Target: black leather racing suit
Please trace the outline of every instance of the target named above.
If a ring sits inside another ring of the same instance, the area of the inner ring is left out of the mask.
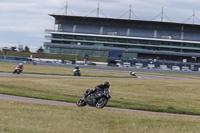
[[[88,95],[94,92],[96,92],[100,91],[104,92],[105,86],[103,84],[99,84],[101,85],[98,85],[93,89],[88,92]]]

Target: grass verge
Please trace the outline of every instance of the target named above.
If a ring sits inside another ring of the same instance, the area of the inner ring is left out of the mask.
[[[15,132],[20,132],[49,133],[67,133],[65,132],[74,133],[81,133],[85,132],[90,133],[102,133],[106,132],[113,133],[122,133],[127,132],[131,133],[134,132],[153,133],[157,132],[162,133],[175,133],[179,132],[184,133],[198,133],[200,130],[200,120],[197,118],[174,116],[163,115],[149,114],[130,112],[115,111],[109,110],[104,110],[92,108],[83,108],[62,106],[48,105],[33,104],[29,103],[24,103],[9,101],[4,101],[0,100],[1,107],[0,112],[0,133]]]
[[[72,73],[73,68],[65,67],[46,66],[36,65],[31,65],[25,64],[23,73],[34,74],[54,75],[58,75],[73,76],[73,71]],[[129,71],[123,71],[109,70],[105,70],[91,69],[81,68],[81,74],[82,76],[95,77],[111,77],[118,78],[116,77],[123,78],[134,78],[133,76],[127,75],[126,76],[127,72],[129,75]],[[165,76],[176,77],[187,78],[196,79],[200,79],[200,77],[198,76],[187,75],[171,74],[152,73],[143,72],[137,72],[136,75],[139,74],[156,75]],[[13,63],[1,63],[0,61],[0,72],[8,72],[12,73],[17,64]],[[116,74],[119,73],[121,74]]]
[[[97,79],[69,78],[43,78],[9,77],[0,77],[0,93],[14,95],[44,99],[53,100],[72,102],[76,102],[81,95],[85,92],[86,88],[90,88],[91,89],[95,86],[108,80],[111,84],[111,93],[112,97],[110,101],[108,102],[108,106],[120,108],[134,109],[161,112],[177,113],[182,114],[200,115],[200,99],[199,101],[200,93],[199,87],[200,83],[198,80],[164,80],[160,79],[156,80],[142,79]]]
[[[58,75],[69,76],[73,76],[73,68],[63,67],[44,66],[36,65],[32,65],[24,64],[24,68],[23,73],[31,74],[35,74],[52,75]],[[103,73],[100,71],[88,71],[88,69],[82,69],[81,67],[81,75],[87,77],[106,77],[123,78],[135,78],[135,76],[126,75],[111,73]],[[0,63],[0,71],[3,72],[8,72],[12,73],[17,64],[11,63]],[[85,70],[87,71],[84,71]]]

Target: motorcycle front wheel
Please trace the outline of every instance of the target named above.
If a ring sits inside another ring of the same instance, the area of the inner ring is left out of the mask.
[[[84,96],[83,96],[77,101],[76,105],[77,103],[77,106],[86,106],[86,101],[84,100]]]
[[[102,108],[106,106],[108,99],[106,97],[102,97],[98,99],[96,104],[96,108]]]

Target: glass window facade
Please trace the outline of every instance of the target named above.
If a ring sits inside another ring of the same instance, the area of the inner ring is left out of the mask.
[[[114,42],[113,46],[114,45],[118,43],[122,43],[125,44],[129,45],[133,44],[137,44],[141,45],[144,44],[146,45],[147,44],[153,47],[152,45],[159,46],[171,46],[175,48],[178,47],[183,47],[188,48],[186,47],[196,48],[200,48],[200,43],[189,43],[181,42],[165,41],[149,40],[143,39],[145,40],[131,39],[114,38],[106,37],[101,37],[89,36],[71,35],[67,35],[53,34],[52,36],[52,43],[70,43],[70,41],[63,41],[53,40],[54,39],[71,39],[75,41],[81,40],[88,41],[94,41],[94,43],[82,43],[85,45],[91,45],[99,42],[110,43]],[[126,47],[125,45],[123,46]]]
[[[56,34],[52,34],[52,43],[68,44],[73,45],[77,45],[77,44],[81,45],[99,47],[115,47],[129,49],[129,48],[136,49],[158,51],[162,51],[190,53],[200,53],[200,43],[180,42],[175,41],[171,40],[172,41],[166,40],[167,41],[161,40],[157,40],[137,39],[128,38],[110,37],[103,37],[95,36],[89,35],[91,36],[85,35],[70,35]],[[75,49],[54,48],[50,48],[49,52],[51,53],[70,54],[76,54],[83,55],[88,54],[94,56],[101,56],[106,57],[108,52],[106,51],[98,51],[87,49],[89,50]],[[125,56],[128,57],[135,57],[135,53],[126,53]]]

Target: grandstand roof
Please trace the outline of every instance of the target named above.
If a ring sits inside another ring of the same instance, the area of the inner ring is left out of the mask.
[[[181,30],[181,29],[185,31],[198,32],[196,31],[200,32],[200,25],[195,24],[191,24],[172,22],[155,21],[139,20],[127,19],[109,18],[96,17],[80,16],[75,16],[57,15],[51,14],[49,15],[55,18],[55,23],[58,24],[66,23],[79,24],[87,24],[104,26],[104,25],[108,26],[112,25],[113,26],[131,27],[136,27],[147,28],[158,29],[162,28],[163,29],[167,28],[166,29]]]

